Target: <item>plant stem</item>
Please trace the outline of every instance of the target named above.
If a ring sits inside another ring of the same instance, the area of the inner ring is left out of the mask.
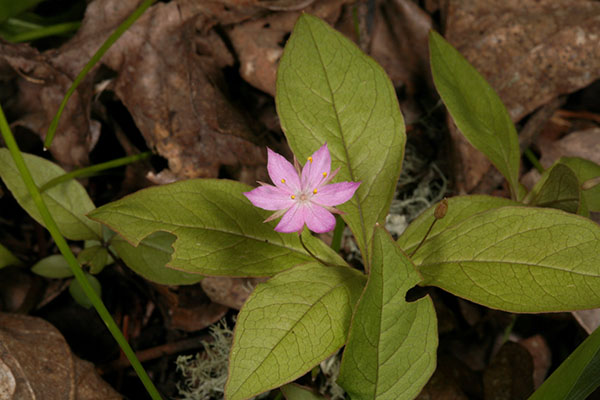
[[[530,148],[528,148],[523,152],[526,157],[536,169],[539,173],[543,173],[545,169],[544,168]]]
[[[79,22],[68,22],[64,23],[41,27],[24,32],[19,33],[9,37],[8,40],[13,43],[29,41],[50,36],[64,34],[69,33],[75,31],[80,27],[81,23]]]
[[[0,131],[33,201],[41,215],[45,225],[53,238],[57,246],[67,261],[74,275],[101,318],[129,360],[153,400],[161,400],[160,395],[131,348],[103,303],[91,286],[65,239],[61,234],[40,193],[27,166],[10,129],[3,111],[0,106]]]
[[[333,234],[333,236],[331,244],[331,248],[337,253],[339,253],[341,247],[341,243],[343,236],[343,232],[345,227],[345,223],[342,218],[338,215],[336,215],[336,225]]]
[[[426,233],[418,245],[415,249],[409,256],[409,258],[412,258],[414,255],[420,248],[423,244],[433,228],[438,219],[436,219],[438,218],[434,219]]]
[[[136,162],[147,158],[151,156],[151,151],[116,159],[106,162],[75,170],[64,174],[52,179],[39,188],[41,193],[59,184],[75,178],[92,176],[104,170],[114,168]]]
[[[51,144],[57,128],[60,118],[69,99],[83,80],[87,74],[102,57],[106,52],[121,36],[125,31],[157,0],[145,0],[137,9],[122,22],[108,38],[91,58],[74,80],[62,101],[56,114],[50,124],[44,143],[44,149],[48,149]]]

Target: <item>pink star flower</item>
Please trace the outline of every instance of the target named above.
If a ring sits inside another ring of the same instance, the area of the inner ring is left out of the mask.
[[[275,231],[284,233],[301,232],[305,224],[312,232],[321,233],[333,230],[336,222],[332,213],[342,213],[333,206],[344,203],[352,197],[359,186],[361,182],[344,182],[329,184],[340,168],[331,173],[331,157],[326,143],[309,158],[300,173],[300,167],[296,162],[296,168],[282,156],[267,148],[268,154],[268,173],[275,186],[260,182],[260,186],[249,192],[244,193],[254,206],[268,210],[278,210],[264,222],[283,216],[281,220],[275,228]]]

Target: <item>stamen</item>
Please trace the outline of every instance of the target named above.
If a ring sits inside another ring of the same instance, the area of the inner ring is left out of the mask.
[[[295,199],[297,197],[295,195],[291,195],[291,199]]]
[[[327,172],[323,172],[322,176],[323,174],[323,177],[326,177],[327,176]]]
[[[281,179],[281,183],[285,183],[287,181],[285,179]]]
[[[313,162],[313,158],[312,157],[308,157],[307,160],[312,163]]]
[[[317,189],[314,189],[313,192],[313,194],[317,194]]]

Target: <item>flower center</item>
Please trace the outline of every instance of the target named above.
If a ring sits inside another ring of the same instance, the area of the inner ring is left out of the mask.
[[[314,194],[316,194],[316,189],[312,190],[314,191],[309,191],[307,190],[300,192],[291,195],[290,198],[299,202],[304,203],[310,202],[311,199]]]

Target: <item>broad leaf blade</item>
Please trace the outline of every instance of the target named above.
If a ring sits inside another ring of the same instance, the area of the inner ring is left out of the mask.
[[[600,329],[596,329],[558,368],[528,400],[585,400],[594,390],[600,386],[600,353]]]
[[[202,275],[186,273],[182,271],[174,270],[166,267],[171,258],[173,251],[172,245],[176,238],[175,236],[166,232],[156,232],[151,234],[140,242],[136,248],[119,236],[115,236],[112,241],[112,246],[128,267],[138,274],[149,280],[160,284],[169,285],[181,285],[197,283],[203,279]]]
[[[566,165],[574,172],[578,179],[580,186],[591,180],[600,178],[600,165],[586,159],[575,157],[562,157],[559,161],[559,163]],[[589,211],[600,212],[600,184],[597,184],[590,188],[582,190],[582,199],[587,206]]]
[[[104,267],[114,262],[108,251],[104,246],[100,245],[93,245],[88,247],[87,247],[78,254],[77,259],[80,265],[88,265],[90,268],[90,274],[97,274],[101,272]]]
[[[82,306],[88,309],[90,309],[93,305],[83,289],[77,279],[73,279],[70,283],[69,287],[69,291],[74,300]],[[101,293],[102,291],[100,282],[98,281],[96,277],[92,275],[85,272],[84,275],[97,295],[101,298]]]
[[[44,258],[40,260],[32,266],[31,270],[38,275],[43,276],[49,278],[53,278],[57,279],[62,278],[67,278],[73,276],[73,273],[68,263],[64,257],[60,254],[56,254]]]
[[[444,218],[437,221],[433,228],[427,237],[427,241],[433,239],[441,232],[462,222],[466,219],[478,213],[496,208],[512,205],[520,205],[520,203],[506,199],[497,197],[482,195],[472,195],[468,196],[458,196],[447,199],[448,203],[447,211]],[[398,239],[397,243],[407,254],[411,254],[425,236],[434,219],[434,213],[436,206],[432,206],[411,223]]]
[[[285,48],[278,70],[276,104],[281,123],[289,144],[296,156],[304,160],[326,141],[331,152],[333,168],[341,167],[336,181],[362,181],[353,199],[338,208],[347,213],[343,217],[354,234],[367,264],[369,259],[368,251],[374,223],[383,221],[388,211],[399,175],[404,152],[405,138],[404,124],[393,86],[383,70],[375,61],[361,52],[356,45],[331,28],[325,22],[304,13],[299,19]]]
[[[9,266],[13,265],[15,266],[20,265],[22,264],[20,260],[11,253],[8,249],[1,245],[0,246],[0,269]]]
[[[432,73],[435,85],[441,97],[458,128],[472,145],[487,156],[507,180],[515,197],[519,193],[518,184],[520,153],[517,134],[511,118],[501,100],[494,90],[471,64],[452,46],[436,32],[430,30],[429,43]]]
[[[460,223],[446,229],[424,244],[412,258],[424,278],[423,284],[437,286],[458,296],[489,307],[512,312],[555,312],[600,307],[600,226],[585,218],[553,209],[508,206],[476,214]]]
[[[75,240],[100,239],[100,225],[96,222],[90,220],[84,215],[96,208],[84,188],[79,182],[73,180],[56,186],[42,193],[43,198],[50,212],[55,220],[62,235],[69,239]],[[0,149],[0,176],[22,208],[39,223],[44,225],[43,220],[29,193],[11,156],[7,149]],[[29,154],[22,154],[37,186],[41,186],[52,179],[65,173],[65,171],[57,165],[45,159]]]
[[[538,183],[532,190],[530,194],[531,197],[530,204],[539,207],[547,207],[559,209],[572,213],[577,213],[580,208],[581,202],[580,200],[581,196],[579,182],[574,172],[568,166],[558,163],[546,171]]]
[[[243,192],[251,190],[249,186],[237,182],[224,180],[199,179],[183,181],[142,190],[115,202],[105,205],[90,213],[90,217],[105,224],[135,246],[153,232],[165,231],[178,237],[173,245],[174,251],[169,267],[187,272],[217,276],[269,276],[298,264],[314,260],[303,248],[296,234],[281,234],[274,231],[275,222],[263,223],[270,213],[256,208],[243,196]],[[308,235],[305,242],[309,248],[321,248],[317,256],[327,261],[339,265],[340,257],[311,242],[319,240]]]
[[[265,391],[280,386],[301,376],[327,357],[334,353],[345,343],[353,309],[365,283],[364,276],[355,270],[347,267],[326,267],[314,262],[278,274],[267,282],[258,285],[238,315],[230,358],[229,376],[226,387],[226,398],[230,400],[246,399]]]
[[[413,399],[427,382],[436,367],[437,325],[435,311],[431,299],[427,297],[411,303],[406,302],[405,297],[408,290],[418,283],[421,279],[409,258],[396,246],[392,238],[381,228],[377,228],[373,240],[373,260],[368,282],[354,314],[348,340],[343,357],[338,382],[350,395],[353,400],[386,400]]]

